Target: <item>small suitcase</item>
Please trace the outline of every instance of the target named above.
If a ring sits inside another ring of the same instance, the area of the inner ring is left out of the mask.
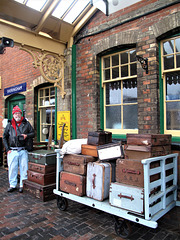
[[[52,184],[45,186],[43,186],[39,184],[32,182],[28,180],[24,180],[23,185],[24,192],[25,191],[29,193],[37,198],[41,199],[44,202],[51,200],[56,198],[56,196],[53,192],[53,188],[54,189],[56,188],[56,184]]]
[[[97,146],[90,145],[86,144],[82,144],[81,147],[81,151],[82,155],[87,155],[95,157],[99,157],[98,156]]]
[[[27,171],[28,175],[28,180],[39,184],[44,186],[47,185],[52,184],[56,182],[56,172],[45,174],[40,173],[33,171],[29,170]]]
[[[92,132],[88,132],[88,145],[94,145],[96,146],[104,144],[111,143],[112,141],[112,133],[110,132],[104,131],[100,129],[100,130]]]
[[[143,165],[140,160],[134,159],[117,159],[116,162],[116,182],[122,183],[139,187],[144,187],[144,172]],[[160,179],[160,174],[155,174],[151,176],[150,177],[150,182]],[[156,162],[152,162],[150,165],[150,169],[160,166],[160,162],[158,161]]]
[[[110,188],[109,197],[109,201],[110,205],[124,209],[128,210],[129,212],[133,212],[144,215],[144,188],[137,187],[115,182],[117,183],[111,183]]]
[[[127,145],[141,145],[150,146],[171,145],[171,135],[169,134],[128,134],[126,135],[127,139]]]
[[[41,149],[43,150],[38,150],[30,152],[28,152],[28,158],[29,162],[32,162],[40,164],[47,165],[56,164],[56,153],[52,150],[45,150]]]
[[[86,177],[81,175],[76,174],[63,171],[61,171],[60,176],[60,190],[65,192],[73,194],[79,196],[84,196],[86,193]]]
[[[56,172],[56,166],[55,164],[51,165],[46,165],[38,164],[30,162],[28,162],[28,170],[29,170],[45,174],[52,173],[52,172]]]
[[[86,175],[87,171],[87,164],[88,162],[92,162],[96,161],[96,158],[91,156],[78,154],[65,154],[63,158],[63,170],[69,172],[82,175]]]
[[[112,173],[111,164],[109,163],[90,162],[89,162],[87,166],[87,172],[86,195],[91,198],[101,201],[102,201],[107,198],[108,198],[109,194],[109,188],[111,181]]]
[[[107,160],[107,159],[109,160],[117,158],[123,157],[123,151],[121,143],[109,143],[111,144],[106,144],[98,146],[98,159],[101,160]]]
[[[127,145],[129,146],[125,146],[124,153],[124,158],[127,159],[138,159],[140,160],[153,157],[161,156],[171,154],[171,145],[161,146],[145,146],[131,145]]]

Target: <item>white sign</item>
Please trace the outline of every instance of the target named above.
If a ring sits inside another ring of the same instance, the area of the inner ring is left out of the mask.
[[[107,0],[107,2],[106,2],[102,0],[91,0],[91,3],[97,8],[107,15],[109,15],[122,9],[132,5],[136,3],[142,1],[140,0]]]

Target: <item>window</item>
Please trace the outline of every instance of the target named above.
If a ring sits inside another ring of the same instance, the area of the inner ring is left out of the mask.
[[[51,125],[52,127],[52,138],[54,139],[55,118],[55,88],[53,87],[48,87],[40,89],[39,88],[38,95],[38,99],[40,115],[40,141],[48,141],[49,134]]]
[[[180,136],[180,36],[161,41],[162,65],[162,74],[163,78],[164,94],[164,133],[168,133],[173,135],[171,136]]]
[[[115,134],[125,134],[129,132],[134,133],[138,132],[138,119],[137,96],[137,79],[136,56],[136,51],[132,49],[102,57],[102,84],[104,91],[104,128],[110,131]]]

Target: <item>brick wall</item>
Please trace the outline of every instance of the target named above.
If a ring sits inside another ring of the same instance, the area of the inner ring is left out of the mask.
[[[177,32],[180,26],[180,4],[172,4],[176,1],[163,0],[159,0],[148,1],[144,0],[139,3],[108,16],[100,11],[97,12],[78,34],[75,38],[75,43],[77,47],[77,61],[76,65],[77,69],[77,138],[87,137],[88,131],[95,130],[100,127],[100,119],[99,115],[100,109],[99,99],[100,93],[100,78],[99,59],[102,53],[115,49],[120,49],[125,46],[135,46],[138,55],[148,58],[148,65],[149,71],[147,75],[138,62],[137,67],[138,103],[138,125],[139,133],[160,133],[160,119],[159,90],[159,53],[158,40],[165,36]]]
[[[2,120],[4,119],[5,115],[5,110],[7,114],[7,109],[5,109],[5,99],[10,96],[4,96],[4,89],[16,85],[26,82],[27,86],[27,91],[25,92],[21,92],[18,94],[22,94],[25,96],[26,100],[26,116],[33,126],[34,124],[34,91],[33,80],[37,78],[41,75],[40,74],[39,70],[34,68],[32,64],[33,60],[30,54],[26,53],[25,51],[19,50],[19,47],[15,46],[12,48],[6,48],[6,50],[5,54],[0,55],[0,74],[2,83],[2,87],[0,91],[0,107],[1,105],[0,112],[0,136],[2,136],[4,130],[2,126]]]

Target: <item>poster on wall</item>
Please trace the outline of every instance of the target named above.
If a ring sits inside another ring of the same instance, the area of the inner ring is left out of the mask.
[[[58,111],[57,114],[57,140],[60,140],[62,129],[62,128],[65,123],[64,130],[64,139],[65,141],[69,141],[70,139],[70,111]]]

